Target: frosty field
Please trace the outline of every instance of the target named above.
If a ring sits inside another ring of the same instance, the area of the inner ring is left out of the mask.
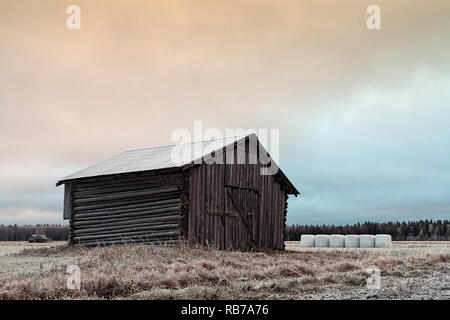
[[[137,245],[92,248],[76,247],[64,247],[62,242],[42,244],[30,244],[22,242],[0,242],[0,299],[446,299],[450,299],[450,242],[395,242],[391,249],[358,249],[300,248],[297,242],[286,242],[286,251],[242,252],[222,251],[184,246],[180,249]],[[66,268],[71,265],[79,266],[81,273],[81,290],[68,290]],[[380,268],[381,284],[379,290],[366,287],[369,266]]]

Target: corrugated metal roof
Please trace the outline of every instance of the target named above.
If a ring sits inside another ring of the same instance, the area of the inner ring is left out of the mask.
[[[182,144],[165,145],[127,151],[121,153],[61,179],[56,184],[57,186],[69,180],[107,175],[146,171],[182,167],[196,162],[196,160],[209,156],[212,152],[217,151],[236,143],[240,143],[251,136],[257,139],[256,135],[253,133],[249,135],[238,136],[206,141],[201,141]],[[275,165],[278,169],[277,175],[281,177],[288,187],[291,194],[298,195],[300,193],[279,168],[277,164],[273,162],[272,165]],[[260,148],[266,149],[260,143]]]
[[[154,170],[185,166],[226,146],[245,139],[248,136],[238,136],[228,138],[179,144],[158,146],[141,149],[126,151],[63,178],[58,181],[57,185],[61,184],[63,181],[91,177],[115,174]]]

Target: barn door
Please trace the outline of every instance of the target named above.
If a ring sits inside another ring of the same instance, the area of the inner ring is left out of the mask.
[[[259,207],[259,194],[256,190],[249,188],[245,188],[233,186],[226,186],[227,208],[227,212],[235,212],[235,216],[225,218],[225,248],[247,250],[256,247],[257,241],[257,231],[260,229],[258,225]]]

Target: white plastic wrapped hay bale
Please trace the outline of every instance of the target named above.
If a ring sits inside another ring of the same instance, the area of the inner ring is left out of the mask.
[[[315,247],[329,247],[330,243],[329,242],[329,237],[331,236],[323,234],[320,234],[315,236]]]
[[[359,235],[345,235],[345,247],[348,248],[358,248],[359,246]]]
[[[362,248],[374,248],[375,246],[375,236],[373,235],[367,234],[363,234],[359,236],[359,247]]]
[[[303,234],[302,236],[301,234],[301,239],[300,246],[303,247],[314,247],[315,245],[315,236],[313,235]]]
[[[344,235],[336,234],[331,234],[329,238],[329,243],[330,247],[337,248],[344,248],[345,246],[345,237]]]
[[[387,248],[392,246],[392,240],[391,235],[385,234],[377,234],[375,237],[375,247],[378,248]]]

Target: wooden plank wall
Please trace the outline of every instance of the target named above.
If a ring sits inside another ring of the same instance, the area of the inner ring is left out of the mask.
[[[111,244],[127,242],[165,243],[174,244],[179,243],[180,233],[180,225],[181,197],[185,183],[186,174],[179,171],[169,171],[165,172],[156,172],[138,173],[73,180],[71,188],[71,213],[69,223],[70,228],[69,239],[70,244],[82,244],[90,246],[101,244]]]
[[[239,217],[223,217],[207,213],[213,211],[232,212],[237,210],[227,192],[233,193],[235,198],[241,203],[245,211],[256,211],[253,215],[247,216],[255,237],[254,247],[277,249],[284,249],[286,194],[277,176],[260,176],[260,164],[203,164],[195,167],[191,170],[189,179],[190,195],[188,239],[192,243],[198,243],[204,245],[211,245],[221,249],[228,248],[247,250],[252,248],[252,244],[248,241],[249,232],[243,220]],[[258,192],[251,191],[245,189],[252,189]]]
[[[71,196],[72,198],[72,185],[71,183],[67,183],[64,187],[64,198],[63,215],[63,219],[69,219],[72,210],[71,206],[72,202]]]
[[[262,189],[261,196],[262,200],[261,205],[261,223],[262,227],[261,247],[275,249],[284,249],[285,214],[284,208],[285,206],[285,192],[277,178],[274,176],[262,176],[262,181],[261,185]]]

